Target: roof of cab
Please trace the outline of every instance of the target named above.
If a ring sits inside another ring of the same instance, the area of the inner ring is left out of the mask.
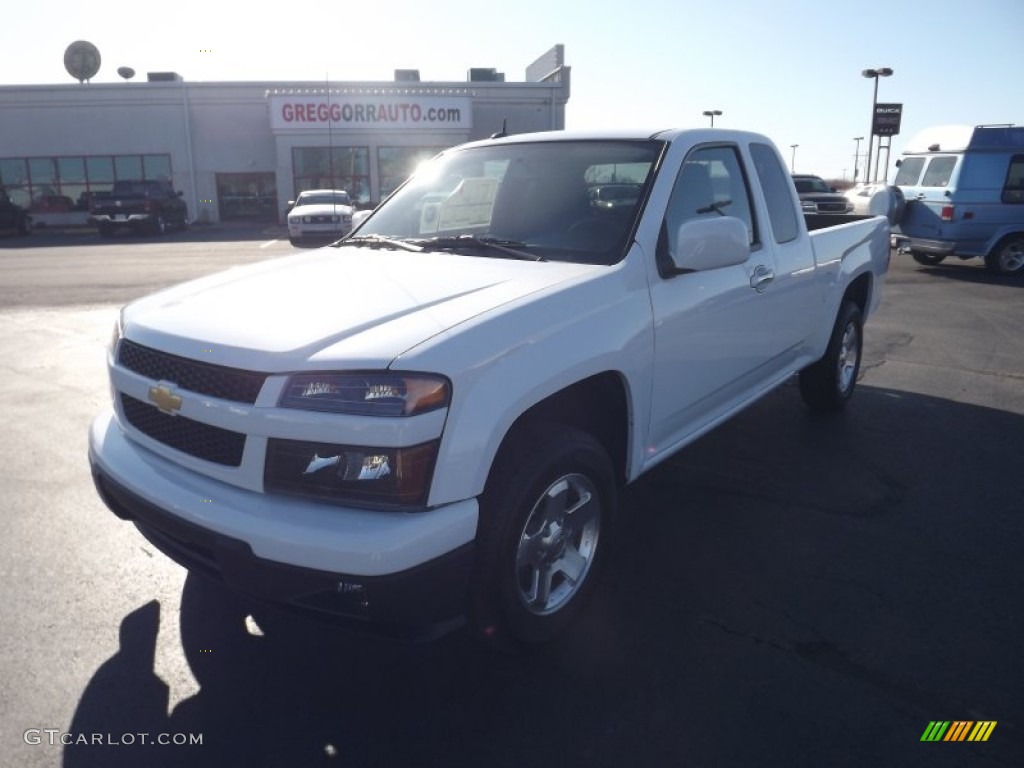
[[[677,128],[578,130],[561,130],[516,134],[470,142],[460,146],[467,147],[497,142],[506,143],[561,141],[602,140],[652,140],[672,141],[687,133],[694,142],[730,140],[755,140],[764,141],[766,137],[756,133],[726,129],[702,127],[690,127],[688,128]]]
[[[960,125],[943,125],[925,129],[916,134],[903,149],[903,155],[919,154],[961,152],[969,149],[1015,149],[1024,148],[1024,128],[1010,125],[984,125],[980,126]]]

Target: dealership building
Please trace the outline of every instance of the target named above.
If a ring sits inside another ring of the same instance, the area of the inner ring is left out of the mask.
[[[516,133],[563,129],[571,81],[562,46],[558,44],[527,67],[523,82],[506,81],[504,74],[488,68],[469,68],[465,82],[421,82],[418,70],[396,70],[393,82],[189,82],[176,73],[148,73],[145,81],[96,84],[0,86],[0,183],[14,202],[31,209],[40,224],[48,217],[84,221],[92,194],[109,190],[118,179],[169,179],[186,201],[193,221],[211,222],[247,219],[281,222],[288,202],[304,189],[325,188],[346,189],[361,206],[371,206],[391,192],[422,160],[442,149],[499,132]]]

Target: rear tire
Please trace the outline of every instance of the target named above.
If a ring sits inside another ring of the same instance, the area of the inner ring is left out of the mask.
[[[862,349],[862,314],[858,306],[850,301],[844,301],[840,308],[826,352],[820,360],[800,372],[799,379],[801,397],[813,411],[827,412],[841,410],[853,394],[859,372]]]
[[[577,616],[593,589],[608,546],[618,495],[612,464],[602,445],[587,432],[563,425],[539,423],[523,427],[502,446],[481,501],[476,570],[471,597],[471,618],[482,641],[507,651],[542,645],[560,632]]]
[[[988,270],[998,274],[1010,276],[1024,274],[1024,235],[1016,234],[1004,239],[985,257],[985,264]]]
[[[930,254],[918,251],[912,251],[911,254],[912,258],[918,263],[925,266],[934,266],[939,264],[947,257],[943,255]]]

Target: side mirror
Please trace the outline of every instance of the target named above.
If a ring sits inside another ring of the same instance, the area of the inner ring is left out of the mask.
[[[837,192],[837,189],[833,186],[829,188],[830,190],[830,192],[835,193]]]
[[[730,215],[711,219],[698,219],[687,221],[680,225],[677,234],[675,251],[670,254],[676,273],[710,270],[745,263],[750,255],[749,235],[746,225],[739,219]]]

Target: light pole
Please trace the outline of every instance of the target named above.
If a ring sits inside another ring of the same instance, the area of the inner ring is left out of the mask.
[[[865,138],[861,136],[859,137],[852,137],[855,142],[855,154],[854,158],[855,162],[854,167],[853,181],[855,185],[856,184],[858,176],[859,146],[860,142]]]
[[[710,118],[710,123],[711,127],[714,127],[714,120],[715,116],[722,116],[722,110],[703,110],[703,115]]]
[[[796,148],[800,145],[796,144],[790,145],[792,150],[791,165],[791,173],[795,172],[795,160]]]
[[[866,183],[871,183],[873,176],[877,176],[877,167],[873,175],[871,169],[871,161],[873,148],[874,126],[875,111],[877,103],[878,83],[878,77],[890,77],[893,73],[893,69],[887,67],[862,70],[862,77],[874,79],[874,88],[871,117],[871,131],[869,135],[869,144],[867,162]]]

